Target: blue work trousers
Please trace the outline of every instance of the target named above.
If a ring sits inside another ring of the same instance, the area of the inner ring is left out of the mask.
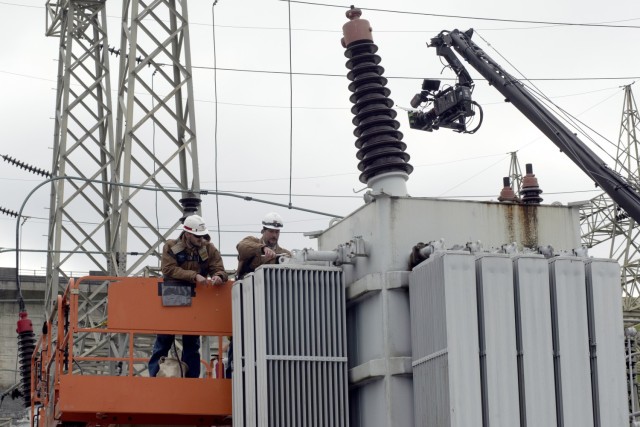
[[[200,345],[199,336],[189,335],[182,335],[183,348],[181,360],[188,366],[186,377],[193,378],[198,378],[200,375],[200,355],[199,351]],[[162,356],[167,357],[175,339],[175,335],[158,334],[154,345],[152,354],[148,364],[149,374],[151,377],[155,377],[159,370],[159,361]]]

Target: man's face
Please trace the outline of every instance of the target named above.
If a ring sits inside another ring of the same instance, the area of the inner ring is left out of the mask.
[[[267,227],[263,232],[263,240],[267,246],[274,247],[277,243],[279,238],[280,230],[268,229]]]
[[[199,248],[203,246],[206,243],[205,236],[197,236],[193,234],[187,232],[185,233],[187,241],[187,242],[194,247]]]

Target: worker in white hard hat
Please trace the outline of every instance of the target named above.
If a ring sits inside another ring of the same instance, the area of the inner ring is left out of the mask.
[[[240,280],[247,274],[254,271],[259,266],[265,264],[276,264],[279,256],[283,255],[288,256],[292,256],[289,251],[279,246],[278,243],[280,232],[284,225],[281,216],[277,213],[271,212],[266,214],[262,221],[261,238],[250,236],[246,237],[238,243],[236,247],[238,252],[238,268],[236,274],[236,280]]]
[[[227,281],[228,277],[219,251],[210,241],[210,237],[204,220],[198,215],[186,216],[183,222],[182,231],[178,238],[167,240],[163,248],[161,263],[161,269],[165,281],[178,280],[205,285],[218,285]],[[183,343],[182,359],[186,364],[188,368],[185,376],[195,378],[200,377],[199,335],[183,335],[182,339]],[[161,358],[167,356],[175,339],[174,335],[157,335],[152,355],[149,361],[149,375],[153,377],[157,375]]]
[[[238,253],[238,267],[236,273],[236,280],[240,280],[247,274],[255,271],[256,268],[264,264],[275,264],[280,256],[291,256],[290,251],[279,246],[278,243],[280,232],[284,225],[281,217],[278,213],[270,212],[265,215],[262,221],[261,237],[248,236],[241,240],[236,246]],[[225,369],[225,377],[230,379],[233,369],[233,342],[230,336],[230,340],[227,349],[227,365]]]
[[[177,240],[168,240],[163,249],[161,268],[164,277],[174,279],[206,284],[208,276],[212,284],[219,284],[225,282],[227,278],[222,259],[218,250],[210,241],[210,236],[204,221],[199,215],[192,215],[185,218],[182,227],[182,231]]]

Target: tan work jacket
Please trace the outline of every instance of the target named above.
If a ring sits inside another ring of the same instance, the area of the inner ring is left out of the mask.
[[[195,248],[189,248],[183,238],[173,240],[167,240],[163,248],[161,264],[161,269],[165,278],[169,278],[194,282],[197,274],[205,276],[219,276],[225,283],[228,279],[220,253],[211,242],[199,249]],[[179,253],[184,253],[179,257],[184,257],[188,259],[179,265],[178,260]]]
[[[240,279],[245,275],[251,272],[254,272],[257,267],[264,264],[277,264],[277,258],[267,261],[262,258],[264,248],[267,246],[260,238],[249,236],[246,237],[237,244],[236,248],[238,252],[238,268],[236,274],[236,280]],[[291,252],[277,245],[273,250],[278,254],[285,254],[291,257]]]

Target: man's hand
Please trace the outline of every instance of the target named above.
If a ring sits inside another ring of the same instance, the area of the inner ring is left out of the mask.
[[[197,273],[196,277],[196,281],[198,284],[207,285],[220,285],[223,283],[221,278],[218,276],[214,276],[210,278],[207,278]]]
[[[277,255],[275,251],[268,247],[264,247],[264,259],[267,261],[269,261],[275,258],[276,258]]]

